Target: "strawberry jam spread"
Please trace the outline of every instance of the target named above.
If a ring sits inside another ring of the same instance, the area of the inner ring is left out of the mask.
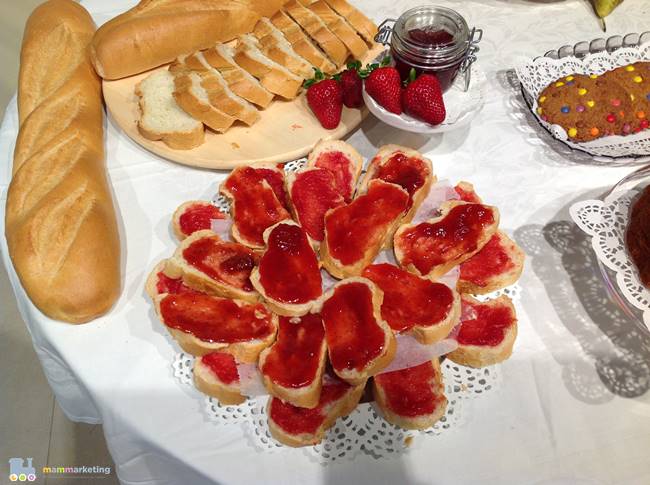
[[[163,321],[168,327],[189,333],[206,342],[234,343],[266,338],[274,332],[271,313],[261,304],[243,304],[239,305],[233,300],[200,294],[179,294],[165,296],[160,303],[160,311]]]
[[[179,223],[181,231],[184,235],[188,236],[197,231],[211,228],[211,219],[225,219],[225,215],[216,207],[209,203],[201,204],[196,203],[191,205],[185,209],[179,218]]]
[[[344,200],[339,190],[334,177],[330,171],[323,169],[311,169],[297,174],[291,188],[291,198],[299,221],[309,236],[316,241],[322,241],[324,237],[324,215],[330,209],[344,205]]]
[[[287,433],[294,435],[307,434],[313,434],[317,432],[320,426],[324,424],[329,414],[336,406],[337,401],[345,398],[351,387],[344,382],[337,380],[323,384],[318,405],[316,408],[310,409],[297,407],[273,397],[269,411],[270,417],[279,427]]]
[[[182,278],[171,278],[166,275],[162,271],[157,274],[156,290],[158,294],[170,293],[168,294],[191,293],[200,293],[189,287],[184,284]]]
[[[511,326],[515,324],[516,317],[511,307],[507,305],[494,305],[483,304],[463,298],[462,304],[470,306],[473,310],[473,318],[462,322],[457,338],[458,344],[463,345],[490,346],[491,347],[499,345],[503,341],[506,332]]]
[[[268,182],[269,179],[277,183],[277,177],[283,177],[281,173],[268,169],[256,169],[251,166],[234,170],[225,182],[225,189],[232,195],[234,210],[234,224],[242,237],[247,241],[260,246],[264,246],[263,235],[264,230],[274,224],[284,219],[290,218],[289,213],[282,203],[283,199],[279,199],[273,185]]]
[[[287,317],[280,317],[278,335],[277,339],[265,359],[261,372],[276,384],[289,388],[298,388],[311,385],[318,373],[321,363],[321,351],[325,337],[321,316],[317,314],[308,314],[298,319]]]
[[[381,310],[382,317],[395,332],[403,332],[415,326],[427,326],[434,325],[444,320],[452,309],[454,299],[452,290],[445,285],[424,279],[390,264],[376,264],[368,266],[361,275],[371,280],[384,292],[384,298]]]
[[[299,304],[314,300],[322,294],[322,280],[317,258],[303,229],[299,225],[282,223],[276,226],[268,236],[267,249],[260,260],[259,266],[260,282],[268,296],[273,299],[284,303]]]
[[[340,194],[342,195],[346,202],[350,202],[352,198],[354,190],[354,169],[353,162],[343,153],[339,151],[331,151],[321,153],[313,166],[328,170],[333,174]]]
[[[323,304],[321,312],[325,329],[331,364],[335,370],[361,370],[382,353],[385,345],[385,334],[375,318],[371,290],[366,284],[359,282],[352,282],[337,286],[332,295]]]
[[[470,189],[459,184],[454,187],[454,189],[460,198],[460,200],[471,203],[476,203],[480,205],[481,201],[476,192]]]
[[[409,200],[407,209],[411,207],[413,202],[412,198],[414,193],[424,185],[429,171],[425,163],[421,158],[415,157],[410,157],[402,153],[398,153],[394,155],[378,168],[374,178],[378,178],[391,183],[399,185],[409,193]]]
[[[227,385],[239,382],[239,376],[235,359],[232,355],[224,352],[214,352],[201,357],[201,362],[209,368],[217,377],[221,382]]]
[[[397,185],[378,180],[372,180],[369,185],[368,192],[354,199],[349,205],[337,208],[329,212],[325,220],[326,236],[328,248],[331,255],[345,265],[350,265],[362,259],[367,251],[377,253],[384,242],[387,231],[397,219],[401,217],[407,206],[409,198],[407,193]]]
[[[417,366],[392,372],[382,374],[374,377],[376,386],[381,387],[385,395],[385,399],[390,410],[399,416],[414,417],[432,414],[444,399],[440,387],[440,375],[430,361]]]
[[[260,177],[264,179],[271,187],[275,195],[285,209],[289,210],[289,207],[285,190],[284,189],[284,173],[266,168],[258,168],[254,169]]]
[[[460,279],[470,282],[478,286],[485,286],[489,283],[491,279],[505,273],[513,268],[514,264],[504,244],[505,242],[499,233],[496,233],[480,251],[471,258],[460,265]]]
[[[463,204],[454,207],[445,215],[443,219],[435,223],[424,222],[408,228],[400,234],[396,244],[402,248],[403,254],[400,265],[413,264],[421,274],[426,275],[436,266],[452,261],[465,254],[476,250],[479,242],[485,231],[485,227],[495,223],[493,208],[480,204]]]
[[[183,258],[192,266],[217,281],[245,291],[254,291],[250,281],[250,275],[257,259],[254,252],[241,244],[223,241],[216,237],[205,237],[192,242],[183,252]]]

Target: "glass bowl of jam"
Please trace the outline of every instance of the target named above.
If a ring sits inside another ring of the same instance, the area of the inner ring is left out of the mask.
[[[397,19],[387,19],[381,24],[375,41],[390,45],[390,52],[396,67],[403,80],[408,79],[411,69],[415,69],[417,75],[424,73],[436,75],[444,92],[450,87],[458,75],[462,74],[465,78],[464,89],[468,89],[470,81],[470,64],[475,61],[479,43],[482,37],[482,29],[470,28],[464,18],[457,12],[448,8],[437,6],[421,6],[406,11]]]

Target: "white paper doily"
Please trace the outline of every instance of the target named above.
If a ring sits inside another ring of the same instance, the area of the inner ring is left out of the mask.
[[[448,402],[445,415],[431,428],[421,431],[404,430],[385,421],[372,403],[361,403],[348,417],[340,418],[318,445],[301,448],[302,452],[318,463],[326,464],[342,460],[351,460],[361,452],[377,459],[397,456],[418,445],[425,435],[434,436],[450,432],[460,427],[467,421],[473,400],[497,387],[501,379],[496,366],[479,369],[464,367],[445,359],[441,365],[446,395]],[[208,420],[220,426],[239,426],[249,444],[259,452],[292,452],[292,449],[284,446],[273,439],[268,428],[266,409],[268,396],[251,398],[241,405],[222,405],[215,399],[205,395],[204,408]],[[180,351],[175,357],[173,364],[174,375],[182,384],[193,385],[192,369],[195,357]]]
[[[592,237],[592,246],[597,258],[605,267],[614,272],[616,284],[620,293],[630,305],[642,313],[642,319],[646,326],[650,329],[650,291],[642,285],[637,271],[626,250],[625,237],[631,203],[639,193],[639,188],[609,195],[604,201],[598,200],[587,200],[576,203],[570,209],[570,215],[579,228]]]
[[[646,130],[625,136],[607,136],[589,142],[575,143],[569,140],[566,132],[561,126],[548,123],[540,118],[537,112],[537,99],[542,90],[547,86],[558,79],[574,73],[583,74],[601,74],[617,67],[640,61],[650,61],[650,44],[646,44],[639,47],[624,47],[610,53],[606,51],[589,54],[581,59],[571,56],[558,59],[546,57],[538,57],[516,68],[516,72],[533,114],[539,122],[543,126],[555,137],[574,149],[581,150],[596,156],[613,157],[633,157],[650,155],[650,130]]]

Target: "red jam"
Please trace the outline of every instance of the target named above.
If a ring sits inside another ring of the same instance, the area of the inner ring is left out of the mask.
[[[368,192],[354,199],[349,205],[337,208],[329,212],[325,220],[326,235],[328,248],[331,255],[345,265],[353,264],[362,259],[369,250],[374,253],[378,252],[383,244],[386,233],[396,220],[402,216],[408,204],[409,197],[407,193],[396,185],[379,180],[372,180],[369,185]]]
[[[410,157],[402,153],[397,153],[380,166],[376,173],[374,178],[378,178],[391,183],[399,185],[409,193],[408,209],[412,206],[413,200],[412,201],[413,194],[425,184],[428,173],[428,168],[422,159],[417,157]]]
[[[289,206],[284,186],[284,173],[266,168],[256,168],[255,170],[271,187],[277,198],[285,209],[289,210]]]
[[[429,281],[390,264],[373,264],[366,268],[362,275],[373,281],[384,293],[384,298],[381,310],[382,317],[395,332],[403,332],[415,326],[431,326],[443,321],[451,311],[454,299],[452,291],[446,285]]]
[[[188,236],[197,231],[211,228],[211,220],[216,219],[225,219],[225,215],[216,207],[209,203],[202,204],[193,204],[186,208],[179,218],[179,223],[181,231],[184,235]]]
[[[297,173],[291,188],[291,198],[298,220],[309,236],[316,241],[322,241],[324,237],[324,216],[329,209],[342,206],[344,201],[333,175],[328,169],[312,169]]]
[[[460,198],[460,200],[471,203],[475,203],[479,204],[483,202],[481,200],[473,189],[466,188],[459,184],[454,187],[454,189]]]
[[[331,364],[335,370],[355,369],[360,371],[370,362],[381,354],[384,349],[385,341],[384,331],[378,324],[375,318],[372,297],[373,293],[367,285],[359,282],[353,282],[337,286],[332,295],[323,304],[321,312],[325,329]]]
[[[374,377],[376,385],[384,391],[386,403],[391,411],[400,416],[414,417],[432,414],[444,400],[441,387],[441,377],[430,361],[418,365],[418,366],[378,375]]]
[[[453,44],[454,40],[453,35],[446,31],[441,29],[437,30],[430,28],[415,28],[408,31],[408,36],[411,41],[416,43],[438,47]]]
[[[233,300],[201,294],[179,294],[165,296],[160,303],[160,311],[163,321],[168,327],[192,334],[201,340],[209,342],[231,343],[249,341],[268,337],[274,330],[271,313],[261,304],[236,304]]]
[[[158,294],[170,293],[168,294],[193,293],[200,293],[189,287],[184,284],[182,278],[176,278],[178,279],[171,278],[166,275],[162,271],[157,274],[156,290]]]
[[[282,220],[290,218],[290,214],[285,208],[273,189],[266,185],[263,181],[274,180],[277,184],[277,178],[283,174],[275,175],[275,171],[268,169],[255,169],[251,167],[245,167],[234,170],[225,182],[225,187],[230,193],[233,198],[233,204],[234,224],[243,238],[250,243],[260,246],[264,246],[263,233],[265,229]]]
[[[307,434],[314,434],[325,423],[329,412],[336,410],[337,406],[335,406],[336,401],[343,399],[352,388],[347,383],[338,380],[332,382],[324,383],[322,388],[318,405],[316,408],[311,409],[296,407],[277,398],[273,398],[269,410],[270,418],[282,429],[287,433],[294,435]]]
[[[267,248],[259,263],[260,282],[268,296],[273,299],[284,303],[297,304],[305,303],[317,299],[322,293],[322,280],[317,258],[304,230],[300,226],[293,224],[279,224],[271,232],[268,239]]]
[[[499,233],[496,233],[482,249],[474,256],[460,265],[460,279],[470,282],[478,286],[485,286],[489,283],[491,279],[504,273],[510,270],[515,266],[504,244],[504,241]]]
[[[329,170],[334,175],[339,192],[344,198],[346,203],[351,201],[353,195],[355,183],[354,178],[355,169],[353,163],[344,153],[337,151],[330,151],[321,153],[313,166]]]
[[[201,362],[209,368],[217,377],[221,382],[227,385],[239,382],[239,376],[235,359],[232,355],[224,352],[214,352],[201,357]]]
[[[473,310],[476,318],[470,320],[466,320],[462,322],[457,338],[458,343],[462,345],[491,346],[491,347],[499,345],[503,341],[506,331],[516,322],[516,317],[510,306],[500,305],[491,305],[472,302],[464,298],[461,304],[470,306]]]
[[[289,388],[299,388],[311,385],[318,373],[321,363],[321,353],[325,336],[320,314],[308,314],[295,321],[289,317],[280,317],[278,334],[277,338],[266,357],[261,372],[276,384]]]
[[[257,258],[254,252],[241,244],[223,241],[216,237],[205,237],[197,240],[190,244],[183,252],[183,258],[192,266],[217,281],[245,291],[254,291],[249,278]]]
[[[494,223],[494,212],[490,207],[480,204],[463,204],[452,208],[441,221],[434,223],[424,222],[409,228],[400,234],[397,244],[402,247],[403,255],[400,265],[413,264],[421,274],[426,275],[436,266],[452,261],[465,254],[476,250],[479,240],[484,234],[485,227]]]

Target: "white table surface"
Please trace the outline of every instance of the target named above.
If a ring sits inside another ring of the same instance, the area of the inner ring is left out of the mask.
[[[7,254],[6,239],[1,239],[3,260],[8,269],[22,315],[32,335],[35,349],[61,406],[71,420],[102,424],[121,481],[126,484],[335,483],[395,484],[400,483],[650,483],[650,368],[650,345],[607,299],[588,241],[570,221],[567,210],[573,201],[597,196],[634,168],[598,166],[550,141],[528,115],[510,71],[518,59],[538,55],[554,47],[602,36],[585,0],[552,2],[516,0],[437,1],[461,11],[470,24],[485,29],[478,61],[488,77],[489,89],[485,107],[468,128],[430,138],[397,131],[369,118],[348,140],[368,159],[384,143],[398,143],[417,148],[431,158],[439,178],[472,181],[483,198],[501,209],[503,226],[529,254],[520,285],[523,290],[517,305],[520,332],[512,358],[500,367],[500,387],[462,411],[468,413],[462,425],[439,437],[432,436],[400,457],[378,460],[362,454],[353,462],[324,466],[313,463],[296,449],[278,454],[259,454],[246,444],[238,427],[219,427],[207,421],[202,411],[203,399],[198,392],[173,380],[170,361],[178,350],[155,317],[142,287],[152,264],[172,253],[175,243],[169,227],[172,212],[183,200],[211,197],[226,173],[191,169],[160,159],[135,145],[108,118],[106,141],[107,163],[118,209],[123,255],[123,292],[112,312],[87,325],[73,326],[49,320],[32,305],[21,288]],[[650,30],[650,4],[643,0],[628,0],[608,21],[608,35]],[[17,126],[15,98],[7,109],[0,133],[0,200],[4,211]],[[354,2],[377,21],[394,16],[423,0],[358,0]],[[84,2],[99,25],[134,2],[90,0]]]

